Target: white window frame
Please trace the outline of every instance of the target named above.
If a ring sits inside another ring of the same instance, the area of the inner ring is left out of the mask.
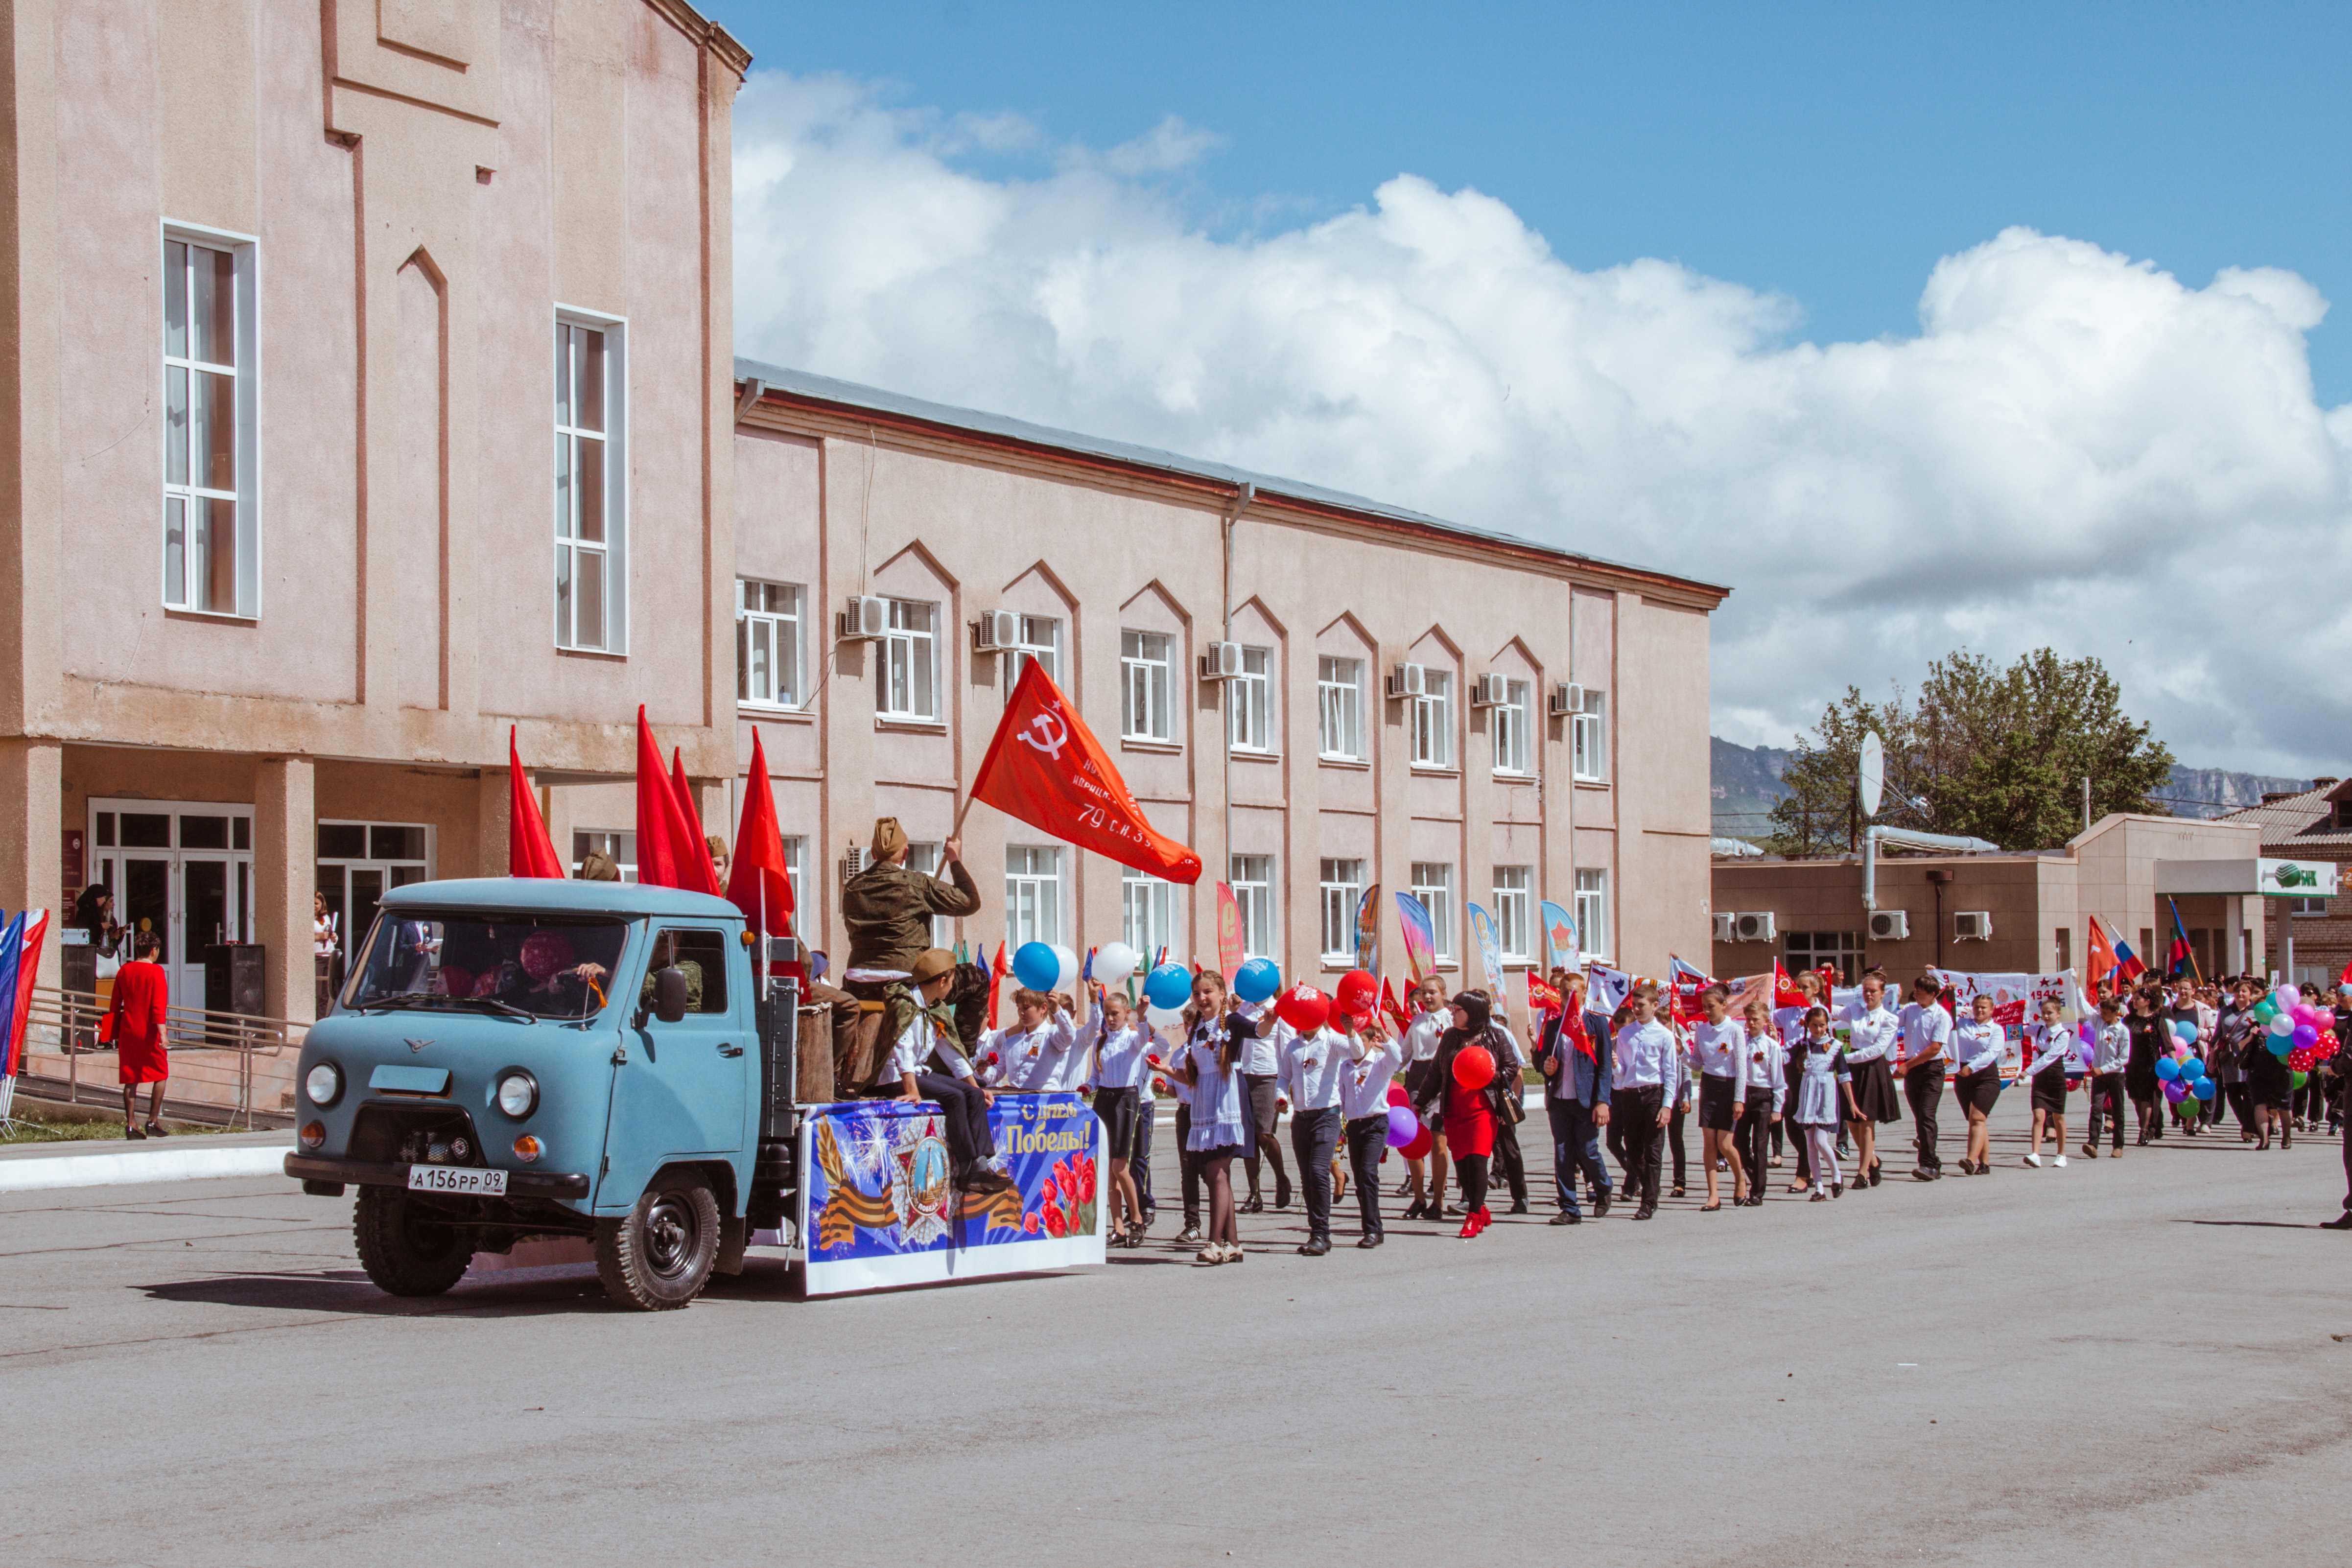
[[[158,600],[169,611],[256,621],[261,612],[259,547],[259,402],[260,363],[257,299],[257,240],[251,235],[169,221],[162,225],[156,254],[160,277],[167,269],[172,245],[184,246],[227,254],[231,259],[234,320],[231,331],[236,364],[230,366],[171,354],[168,315],[156,297],[159,358],[159,474],[164,476],[159,505]],[[173,371],[190,376],[226,373],[233,377],[235,488],[226,491],[196,484],[194,442],[191,432],[188,478],[176,484],[170,479],[172,436],[170,386]],[[192,601],[188,591],[198,579],[190,563],[199,502],[224,498],[233,505],[234,601],[226,606]],[[174,499],[183,507],[181,592],[175,600],[171,591],[172,559],[169,517]]]
[[[1411,699],[1409,744],[1412,767],[1447,770],[1453,768],[1451,672],[1433,665],[1424,668],[1424,695]]]
[[[1136,868],[1121,866],[1122,940],[1148,958],[1164,947],[1174,950],[1181,927],[1177,885]]]
[[[1579,868],[1576,873],[1575,916],[1582,957],[1607,961],[1611,956],[1608,875],[1606,869]]]
[[[877,650],[876,706],[877,719],[934,723],[940,721],[940,672],[939,663],[939,628],[941,622],[940,605],[935,601],[887,598],[887,628]],[[928,689],[929,708],[897,704],[893,679],[903,672],[905,689],[911,694],[917,686],[916,671],[923,672],[922,685]],[[911,624],[919,610],[926,624]]]
[[[1573,777],[1579,781],[1600,782],[1606,780],[1605,723],[1606,693],[1587,689],[1584,694],[1584,710],[1570,716]]]
[[[803,585],[738,577],[736,614],[739,706],[795,712],[804,700],[802,679],[803,663],[802,629],[806,594]],[[769,690],[764,694],[757,690],[750,663],[751,649],[763,634],[769,645]],[[783,609],[754,608],[751,601],[756,591],[772,591],[782,596]]]
[[[558,570],[550,578],[555,646],[569,651],[625,655],[628,651],[628,524],[629,511],[627,322],[625,319],[559,305],[554,311],[555,343],[564,361],[564,375],[572,373],[572,358],[564,335],[566,329],[603,333],[604,340],[605,385],[604,389],[604,422],[602,433],[560,423],[562,387],[550,405],[554,439],[560,444],[586,438],[601,440],[603,450],[604,539],[600,545],[581,540],[572,520],[577,512],[576,501],[566,501],[567,517],[553,532]],[[604,633],[602,643],[584,643],[576,636],[576,610],[567,625],[562,595],[558,591],[567,551],[575,555],[585,549],[603,556]]]
[[[1004,941],[1014,950],[1031,941],[1056,944],[1064,942],[1064,859],[1061,846],[1006,845]]]
[[[1327,857],[1319,861],[1320,934],[1323,960],[1353,966],[1356,948],[1356,911],[1363,894],[1364,862],[1360,858]]]
[[[1262,755],[1273,752],[1272,648],[1243,646],[1241,673],[1228,680],[1229,744],[1234,752]]]
[[[1048,675],[1058,684],[1063,681],[1063,621],[1056,617],[1014,612],[1016,640],[999,653],[1003,694],[1009,698],[1027,661],[1034,659],[1043,664]]]
[[[1454,866],[1450,862],[1412,862],[1410,893],[1428,909],[1433,929],[1433,957],[1440,964],[1454,965],[1457,960],[1454,940],[1455,924]]]
[[[1341,655],[1318,655],[1318,752],[1323,759],[1351,762],[1363,760],[1363,677],[1366,661]]]
[[[621,882],[633,883],[638,881],[635,845],[635,835],[633,829],[573,828],[572,834],[574,853],[572,858],[571,874],[577,879],[587,854],[602,849],[619,869]],[[625,849],[628,858],[622,858]]]
[[[1505,965],[1533,963],[1534,905],[1535,902],[1533,867],[1526,865],[1508,866],[1497,865],[1493,868],[1493,890],[1498,949]]]
[[[1171,633],[1137,629],[1121,629],[1122,735],[1125,739],[1167,744],[1174,741],[1174,637]]]
[[[794,930],[805,932],[810,923],[810,912],[805,900],[804,868],[806,857],[806,839],[804,835],[781,835],[788,883],[793,896]]]
[[[2286,900],[2288,915],[2300,918],[2326,916],[2328,901],[2325,896],[2293,897]]]
[[[1497,775],[1517,778],[1532,777],[1532,684],[1527,681],[1506,680],[1506,701],[1491,711],[1490,727],[1494,755],[1493,770]]]
[[[905,864],[908,870],[928,876],[937,877],[944,865],[944,845],[940,841],[911,841]],[[951,947],[953,944],[953,919],[948,916],[934,915],[929,921],[930,942],[933,946]],[[795,883],[795,897],[797,908],[798,888]]]
[[[1235,854],[1229,857],[1229,884],[1234,895],[1245,958],[1276,957],[1277,926],[1275,900],[1276,857],[1270,854]]]

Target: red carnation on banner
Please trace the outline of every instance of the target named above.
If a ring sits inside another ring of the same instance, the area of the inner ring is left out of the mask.
[[[971,789],[971,796],[1066,841],[1171,882],[1192,884],[1202,875],[1202,863],[1194,851],[1152,829],[1105,750],[1075,713],[1039,661],[1025,664]]]
[[[742,910],[753,928],[773,936],[792,936],[795,905],[762,745],[756,727],[752,727],[753,753],[725,897]]]
[[[562,879],[567,874],[553,845],[540,807],[520,760],[515,727],[510,725],[509,876]]]
[[[679,844],[677,856],[682,878],[680,886],[716,897],[722,896],[709,843],[694,800],[694,793],[683,768],[682,748],[674,748],[671,783],[677,803],[687,841]]]

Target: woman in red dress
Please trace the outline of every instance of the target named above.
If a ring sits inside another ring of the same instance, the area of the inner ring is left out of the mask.
[[[149,931],[137,937],[134,960],[122,965],[114,978],[108,1024],[109,1036],[118,1053],[127,1136],[132,1139],[167,1135],[159,1117],[169,1071],[166,1054],[165,1019],[168,1003],[168,974],[157,960],[162,946],[160,937]],[[136,1120],[137,1087],[143,1083],[152,1083],[148,1117],[143,1132]]]
[[[1473,1239],[1492,1222],[1486,1200],[1489,1158],[1494,1147],[1495,1124],[1486,1086],[1465,1090],[1454,1077],[1455,1058],[1472,1047],[1493,1051],[1487,1037],[1492,1004],[1481,992],[1466,991],[1452,998],[1452,1027],[1442,1035],[1419,1108],[1426,1122],[1433,1108],[1441,1107],[1446,1146],[1452,1157],[1465,1214],[1460,1237]]]

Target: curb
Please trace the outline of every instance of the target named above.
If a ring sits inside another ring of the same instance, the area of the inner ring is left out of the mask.
[[[222,1148],[183,1148],[152,1152],[71,1155],[0,1162],[0,1192],[110,1185],[128,1185],[190,1179],[283,1175],[283,1158],[293,1147],[290,1138],[281,1145]]]

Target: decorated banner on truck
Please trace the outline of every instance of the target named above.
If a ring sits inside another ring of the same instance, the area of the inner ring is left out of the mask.
[[[845,1103],[811,1110],[802,1140],[802,1233],[806,1239],[806,1292],[814,1295],[1104,1263],[1105,1247],[1099,1221],[1098,1161],[1102,1145],[1101,1123],[1076,1093],[1000,1094],[989,1113],[998,1167],[1013,1180],[1013,1189],[989,1193],[960,1193],[953,1187],[942,1113],[936,1105],[887,1099]]]

